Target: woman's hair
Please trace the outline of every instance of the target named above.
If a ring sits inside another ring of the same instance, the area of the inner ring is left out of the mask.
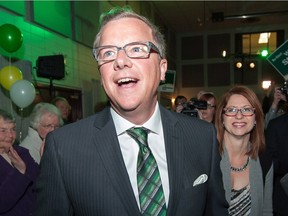
[[[217,100],[214,94],[210,92],[208,92],[201,94],[201,96],[199,97],[199,101],[200,100],[208,101],[210,99],[214,99],[215,103],[214,105],[217,106]]]
[[[222,155],[224,147],[223,141],[225,129],[223,125],[223,110],[226,106],[231,96],[236,94],[244,96],[255,109],[255,120],[257,123],[251,132],[250,137],[251,147],[246,154],[250,156],[255,160],[257,156],[265,147],[264,128],[264,117],[261,105],[256,95],[252,90],[247,87],[243,86],[234,86],[227,92],[223,95],[218,104],[216,112],[215,120],[215,124],[217,131],[217,136],[219,143],[219,150]]]
[[[110,10],[110,11],[103,13],[100,17],[100,29],[97,35],[96,36],[93,46],[94,48],[100,46],[100,39],[102,35],[102,31],[104,26],[111,21],[116,20],[123,18],[135,18],[140,20],[147,24],[151,29],[152,31],[153,39],[154,39],[159,50],[161,58],[165,58],[166,56],[166,50],[164,37],[157,26],[156,26],[145,17],[140,15],[136,13],[128,6],[123,6],[125,7],[115,7]],[[117,29],[114,30],[117,31]]]
[[[0,109],[0,118],[1,118],[6,122],[12,123],[16,123],[16,121],[14,117],[9,113],[7,111]]]
[[[32,111],[30,118],[31,118],[30,122],[30,126],[34,129],[37,130],[39,126],[40,122],[41,119],[43,115],[48,114],[52,116],[56,116],[58,117],[60,126],[62,126],[64,123],[60,112],[58,108],[52,104],[48,103],[41,102],[41,103],[36,104],[33,110]]]

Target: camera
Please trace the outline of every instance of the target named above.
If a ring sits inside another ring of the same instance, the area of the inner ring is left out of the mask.
[[[206,110],[207,108],[207,101],[204,101],[195,99],[191,99],[191,100],[183,104],[182,104],[184,108],[183,109],[181,113],[185,114],[192,117],[198,117],[198,113],[197,109]]]
[[[287,95],[288,86],[287,88],[287,81],[286,83],[285,81],[283,86],[279,88],[281,92],[283,95]]]

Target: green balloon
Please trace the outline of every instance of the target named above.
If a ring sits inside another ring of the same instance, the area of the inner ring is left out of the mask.
[[[23,36],[20,30],[15,26],[11,24],[2,24],[4,25],[0,26],[0,46],[6,51],[11,53],[16,51],[21,47],[23,40]]]

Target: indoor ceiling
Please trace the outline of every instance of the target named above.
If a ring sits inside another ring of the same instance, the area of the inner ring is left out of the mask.
[[[158,14],[169,28],[173,29],[177,33],[178,33],[213,30],[229,28],[240,28],[242,27],[275,24],[288,24],[288,2],[284,1],[152,1]]]

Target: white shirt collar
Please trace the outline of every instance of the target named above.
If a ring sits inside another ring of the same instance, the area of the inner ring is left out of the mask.
[[[113,121],[114,121],[116,129],[116,132],[118,136],[126,132],[126,130],[127,130],[135,126],[137,127],[141,127],[142,126],[148,129],[154,133],[159,134],[162,129],[161,126],[161,115],[158,102],[157,102],[155,106],[155,110],[152,116],[142,125],[136,125],[127,120],[118,114],[111,108],[110,109]]]

